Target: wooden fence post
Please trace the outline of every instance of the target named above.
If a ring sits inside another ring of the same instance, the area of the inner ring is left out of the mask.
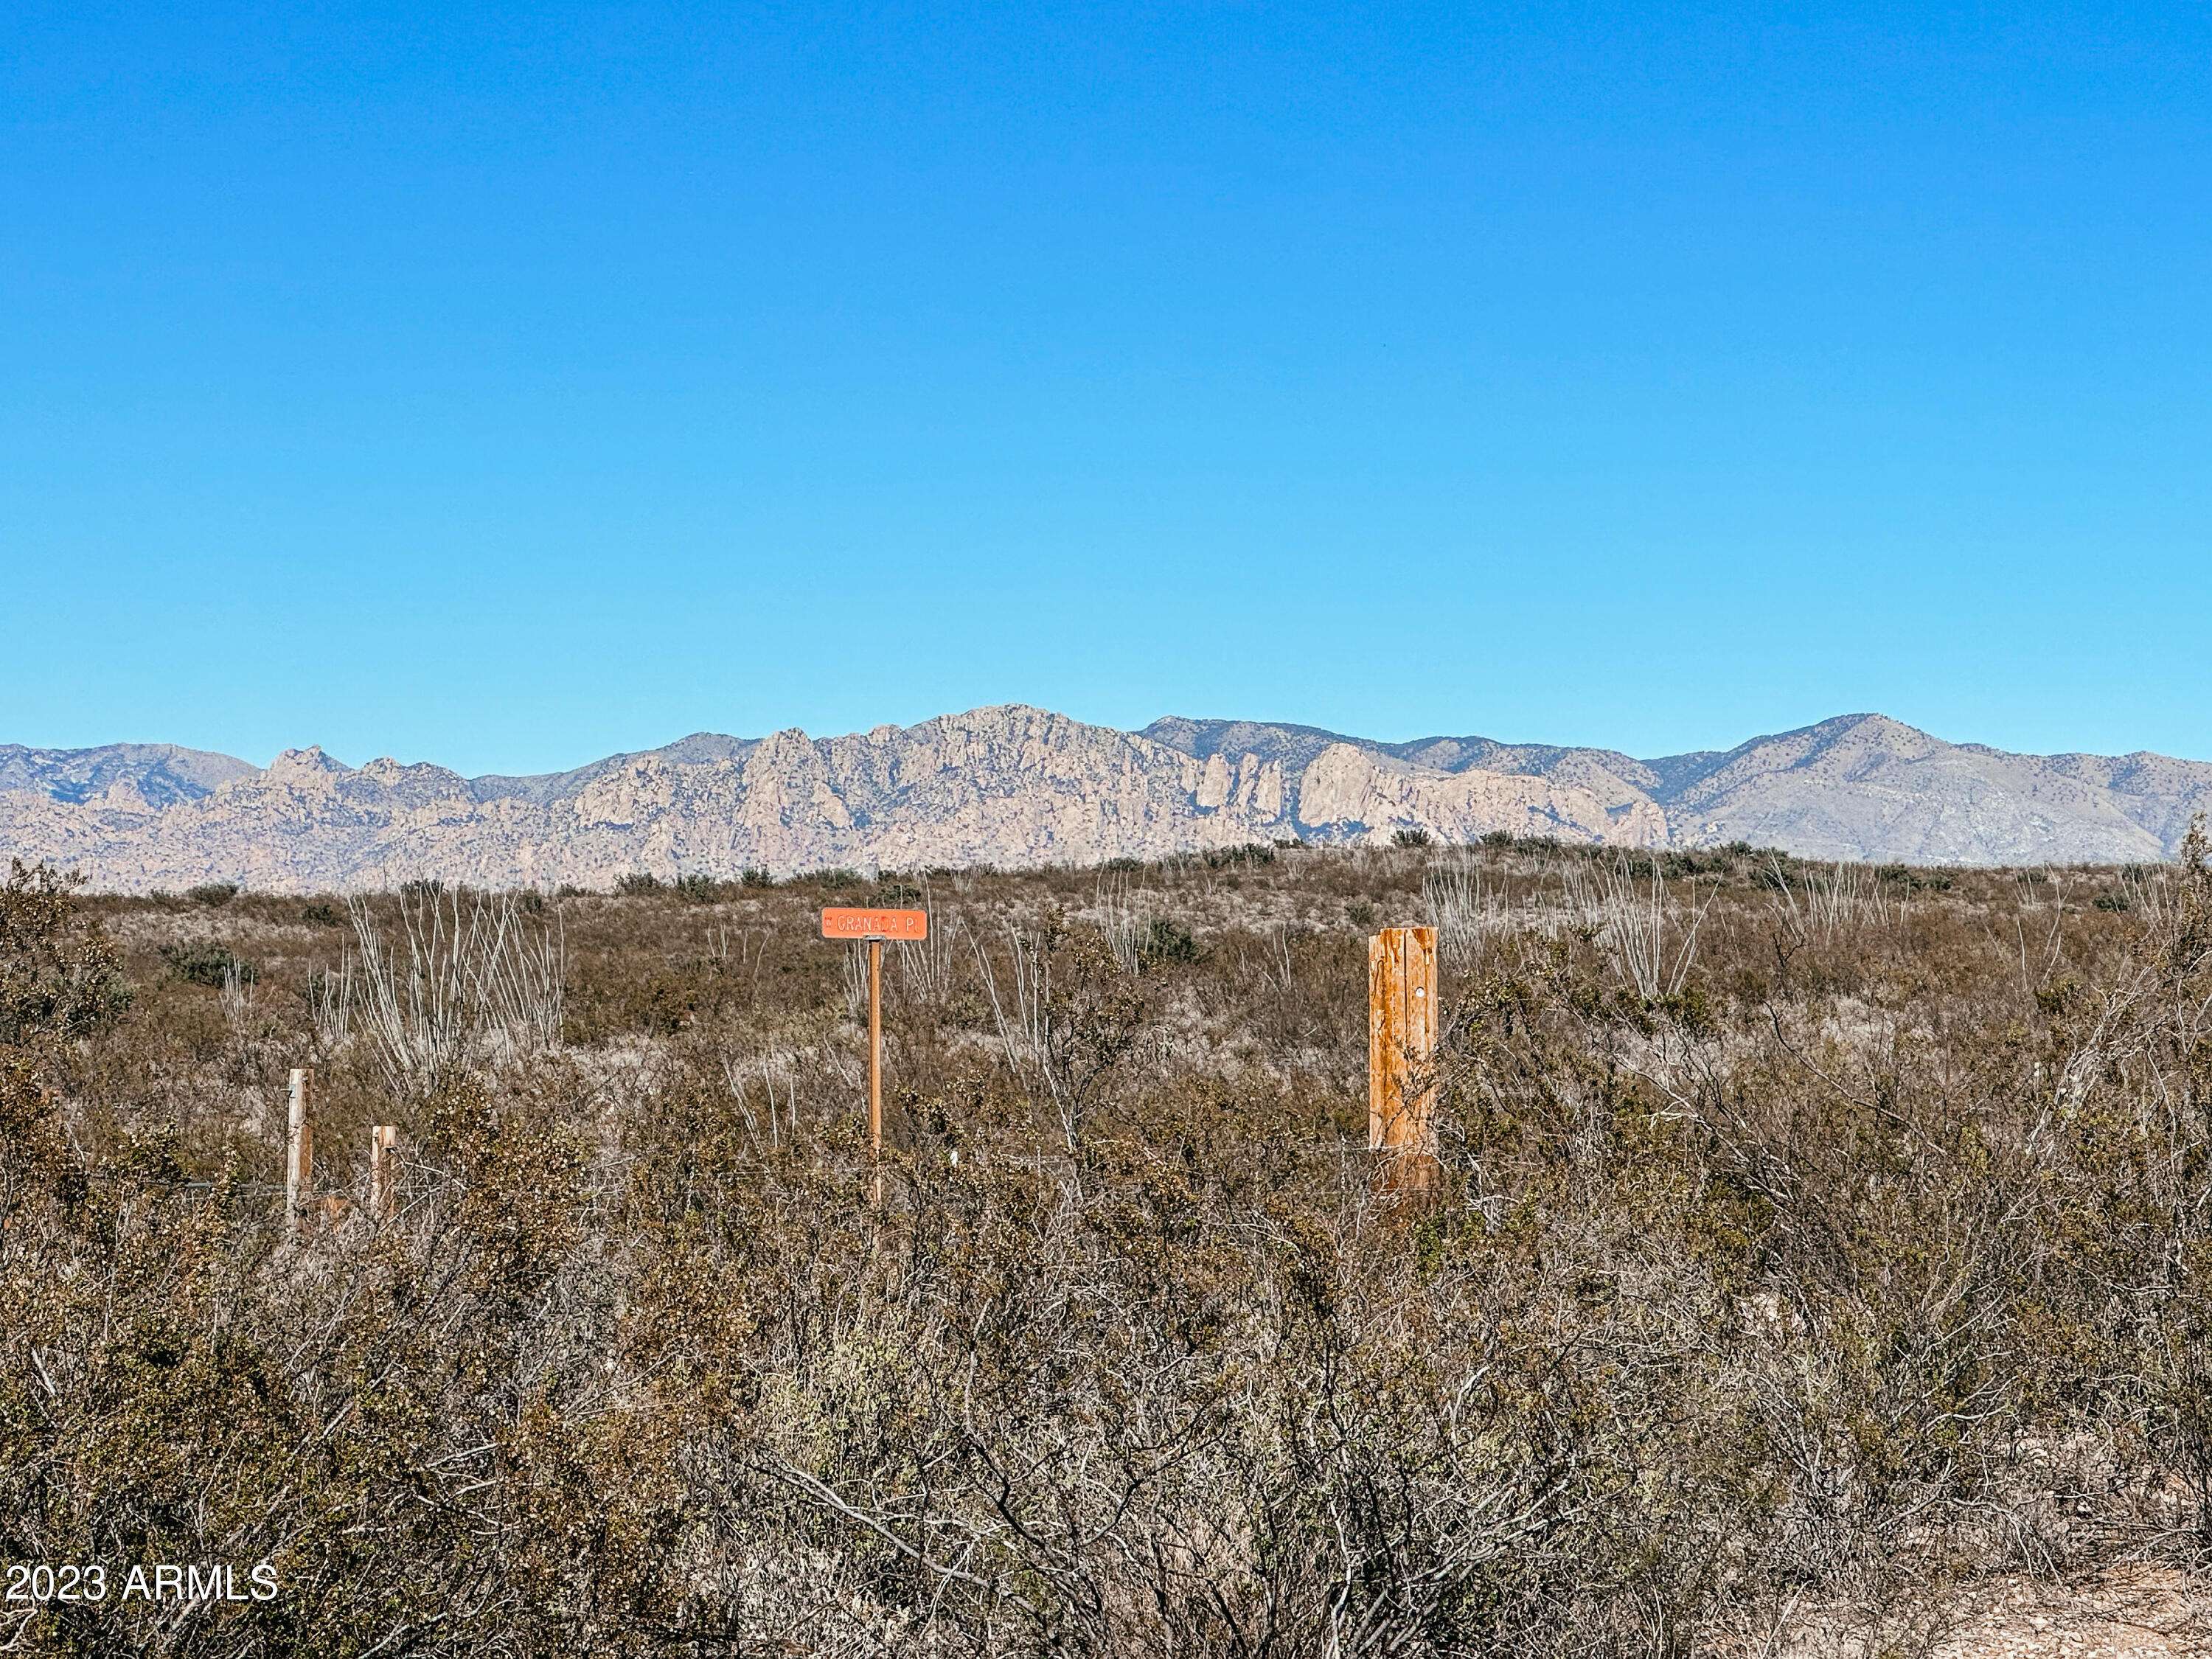
[[[304,1236],[310,1228],[313,1182],[312,1120],[313,1072],[308,1068],[295,1068],[290,1071],[286,1188],[288,1225],[295,1235]]]
[[[1387,1156],[1386,1179],[1394,1188],[1422,1189],[1432,1185],[1437,1171],[1434,1060],[1439,1024],[1436,931],[1432,927],[1385,928],[1370,942],[1370,1148]]]
[[[373,1220],[380,1224],[391,1221],[396,1211],[398,1128],[395,1125],[385,1124],[372,1127],[369,1210]]]

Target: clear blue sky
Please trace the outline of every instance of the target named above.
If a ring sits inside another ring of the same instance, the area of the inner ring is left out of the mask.
[[[294,744],[495,770],[545,769],[704,730],[836,732],[1013,699],[1126,726],[1168,712],[1299,720],[1391,738],[1439,731],[1674,751],[1874,708],[1960,740],[2212,756],[2212,10],[2203,4],[1656,8],[1216,3],[975,6],[15,3],[0,37],[0,739],[53,745],[162,738],[266,759]]]

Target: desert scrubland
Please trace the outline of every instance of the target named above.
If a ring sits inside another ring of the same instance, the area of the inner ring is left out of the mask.
[[[2155,1581],[2185,1602],[2212,1534],[2212,877],[2197,838],[2177,866],[1988,871],[1816,866],[1746,848],[1658,854],[1494,838],[1474,848],[1243,848],[1097,869],[628,884],[611,893],[94,896],[20,868],[0,902],[0,1547],[9,1562],[105,1564],[105,1599],[0,1603],[0,1646],[16,1652],[218,1654],[1919,1654],[1968,1640],[1996,1590]],[[1394,1195],[1366,1150],[1366,937],[1407,921],[1439,927],[1446,1024],[1436,1079],[1443,1171],[1429,1196]],[[865,1142],[857,956],[816,936],[823,902],[926,905],[933,938],[886,957],[887,1148],[879,1177]],[[123,1574],[145,1563],[274,1568],[268,1600],[123,1599]],[[288,1075],[313,1068],[316,1204],[303,1237],[283,1212]],[[370,1126],[400,1129],[395,1215],[368,1209]]]

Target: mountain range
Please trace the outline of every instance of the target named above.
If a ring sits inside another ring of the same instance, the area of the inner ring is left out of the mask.
[[[1715,751],[1638,759],[1613,750],[1505,744],[1471,735],[1379,743],[1304,726],[1170,717],[1133,733],[1010,704],[824,739],[793,729],[753,739],[702,733],[554,775],[475,776],[386,758],[349,768],[315,747],[286,751],[264,769],[230,757],[154,744],[58,750],[0,744],[0,854],[81,870],[96,889],[139,892],[224,879],[271,891],[349,890],[428,876],[489,885],[605,885],[633,870],[663,875],[1091,862],[1286,839],[1337,843],[1387,842],[1403,830],[1460,842],[1494,831],[1636,848],[1700,848],[1741,841],[1817,859],[1935,864],[2128,863],[2172,857],[2194,814],[2212,809],[2212,765],[2150,754],[2031,756],[1946,742],[1879,714],[1847,715]]]

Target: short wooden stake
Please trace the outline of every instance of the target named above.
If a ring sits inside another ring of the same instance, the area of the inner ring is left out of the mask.
[[[312,1107],[313,1071],[308,1068],[294,1068],[290,1073],[289,1085],[288,1149],[286,1172],[286,1198],[289,1223],[294,1232],[303,1237],[312,1226],[313,1165]]]
[[[369,1210],[373,1219],[380,1224],[392,1221],[396,1211],[398,1167],[397,1149],[398,1132],[395,1125],[385,1124],[372,1127]]]
[[[1436,930],[1431,927],[1385,928],[1370,942],[1370,1149],[1385,1156],[1387,1184],[1400,1189],[1425,1189],[1433,1183],[1437,1172],[1434,1060],[1439,1022]]]

